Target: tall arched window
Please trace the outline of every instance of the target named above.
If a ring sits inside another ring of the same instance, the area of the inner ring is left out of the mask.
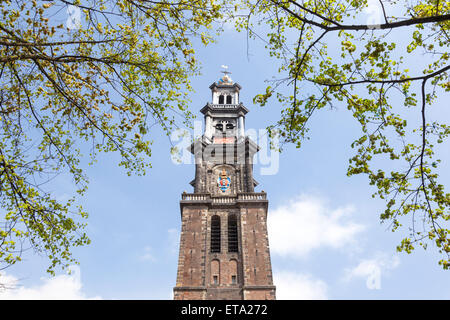
[[[211,252],[220,252],[221,244],[221,236],[220,217],[216,215],[211,218],[211,241],[210,245],[211,249]]]
[[[219,97],[219,104],[224,104],[224,97],[225,96],[221,95]]]
[[[228,220],[228,252],[238,252],[238,234],[237,223],[237,219],[236,215],[232,214],[234,215],[229,215]]]
[[[232,102],[232,96],[231,95],[227,95],[226,100],[226,104],[231,104]]]

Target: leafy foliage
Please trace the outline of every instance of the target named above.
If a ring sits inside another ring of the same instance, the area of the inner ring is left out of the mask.
[[[450,127],[444,123],[427,120],[427,111],[439,95],[450,92],[449,63],[450,2],[430,0],[402,1],[370,1],[303,0],[299,1],[280,0],[246,1],[247,13],[236,15],[238,30],[246,30],[250,37],[264,39],[271,56],[278,58],[280,62],[279,72],[286,77],[272,81],[265,92],[256,96],[253,101],[263,106],[273,97],[283,105],[281,117],[277,124],[268,128],[270,133],[276,126],[286,143],[294,143],[298,148],[308,135],[308,120],[319,110],[344,104],[361,127],[362,136],[357,138],[352,145],[356,152],[349,162],[348,175],[366,174],[371,185],[377,186],[373,196],[386,200],[386,210],[380,214],[381,221],[390,222],[393,231],[398,230],[406,221],[407,235],[396,249],[410,253],[418,244],[426,248],[429,243],[434,243],[443,257],[439,262],[445,270],[450,268],[450,238],[448,221],[450,217],[450,195],[438,181],[438,168],[440,161],[435,154],[436,144],[441,144],[449,135]],[[287,95],[285,86],[292,89]]]
[[[119,163],[130,173],[144,174],[151,151],[150,131],[157,124],[168,134],[179,120],[189,122],[192,116],[187,107],[187,94],[190,89],[189,78],[198,72],[198,63],[195,59],[192,40],[198,37],[205,45],[212,40],[209,34],[213,21],[220,18],[220,3],[213,0],[144,1],[70,0],[49,1],[0,0],[0,41],[0,200],[3,213],[0,219],[0,268],[5,268],[19,261],[23,250],[29,248],[47,255],[51,262],[48,271],[53,273],[56,266],[64,267],[75,261],[70,248],[90,243],[87,235],[82,231],[87,213],[80,207],[74,205],[75,197],[67,201],[61,201],[45,188],[47,182],[60,173],[70,173],[78,187],[78,194],[84,194],[88,181],[80,166],[82,148],[90,148],[90,163],[94,162],[98,152],[118,152],[123,160]]]

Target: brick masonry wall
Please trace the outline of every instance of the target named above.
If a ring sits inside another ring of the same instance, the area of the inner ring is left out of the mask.
[[[245,289],[243,294],[245,300],[275,300],[275,290],[276,289],[273,288],[269,289],[263,289],[265,290],[259,289]]]
[[[208,216],[208,230],[206,238],[207,255],[206,272],[207,299],[231,299],[236,300],[243,299],[242,292],[242,265],[241,250],[238,252],[228,252],[228,216],[231,214],[235,214],[238,218],[239,222],[239,209],[222,208],[220,209],[210,209]],[[210,235],[211,217],[215,215],[219,216],[221,221],[221,250],[217,253],[210,253]],[[215,264],[219,263],[219,272],[213,270],[213,260]],[[218,275],[219,280],[217,284],[214,284],[213,275]],[[232,276],[236,275],[236,283],[232,284]],[[239,233],[240,227],[238,223],[238,235]],[[240,246],[241,239],[237,239]]]
[[[232,205],[213,205],[209,203],[192,203],[182,204],[182,223],[177,278],[174,294],[174,299],[275,299],[275,288],[273,284],[267,229],[267,201],[254,201],[244,202],[240,201]],[[218,164],[205,162],[196,165],[195,193],[210,193],[212,197],[222,196],[235,196],[240,192],[253,192],[252,163],[238,165]],[[211,218],[215,215],[219,215],[221,223],[221,251],[213,254],[210,249],[211,235]],[[236,215],[238,224],[238,242],[239,252],[228,252],[228,217],[232,214]],[[224,169],[231,180],[230,189],[223,193],[218,187],[217,179],[221,174]],[[236,282],[232,284],[232,278],[235,274]],[[215,275],[218,277],[216,284],[214,280]]]
[[[186,207],[183,208],[182,217],[182,227],[180,239],[180,247],[178,265],[177,280],[175,290],[179,287],[204,287],[205,283],[206,233],[207,229],[206,225],[207,211],[207,207]],[[179,291],[174,294],[174,299],[191,299],[188,297],[204,297],[203,293],[187,291]]]
[[[174,299],[177,300],[205,300],[207,299],[206,290],[190,289],[192,290],[186,289],[180,290],[179,288],[175,288],[174,291]]]
[[[183,206],[182,227],[177,279],[177,283],[174,292],[174,299],[275,299],[275,288],[273,284],[266,220],[267,214],[265,203],[244,204],[241,208],[222,208],[212,209],[205,206]],[[210,235],[211,217],[215,215],[219,215],[221,222],[221,251],[217,253],[210,253]],[[238,235],[239,253],[228,252],[228,217],[231,213],[238,217]],[[214,284],[214,275],[218,275],[218,283]],[[236,275],[236,283],[232,283],[232,275]]]
[[[244,287],[255,287],[254,289],[244,289],[244,299],[275,299],[275,289],[273,286],[273,280],[267,230],[267,211],[265,205],[252,204],[241,208],[241,218],[243,245],[243,259]],[[267,289],[262,288],[267,287]]]

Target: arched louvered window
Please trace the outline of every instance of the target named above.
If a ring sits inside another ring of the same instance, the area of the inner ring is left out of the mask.
[[[218,125],[217,123],[215,127],[216,129],[216,135],[224,134],[223,133],[223,125],[222,123],[218,123]]]
[[[238,252],[238,234],[237,223],[237,219],[236,215],[233,214],[228,217],[228,252]]]
[[[232,96],[231,95],[227,95],[226,100],[226,104],[231,104],[232,102]]]
[[[219,97],[219,104],[224,104],[224,97],[225,96],[221,95]]]
[[[220,217],[216,215],[211,218],[211,252],[220,252],[221,244],[221,236]]]

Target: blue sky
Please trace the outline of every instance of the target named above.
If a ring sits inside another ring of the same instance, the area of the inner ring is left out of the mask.
[[[255,167],[255,178],[260,183],[256,191],[266,190],[269,201],[269,242],[271,246],[272,264],[278,298],[293,299],[450,299],[450,276],[437,263],[439,258],[433,245],[426,251],[419,248],[412,254],[396,253],[395,247],[406,233],[392,233],[378,218],[384,207],[384,203],[370,196],[375,189],[368,185],[367,177],[346,177],[348,161],[352,154],[351,143],[358,136],[360,129],[343,104],[334,109],[322,111],[314,116],[311,122],[310,138],[300,150],[288,145],[279,156],[279,171],[273,175],[260,175],[260,165]],[[98,163],[85,169],[90,179],[89,190],[80,202],[89,213],[87,231],[92,241],[91,245],[73,251],[80,263],[71,277],[62,272],[52,279],[45,271],[48,260],[30,252],[25,253],[24,261],[6,270],[3,276],[17,286],[16,290],[0,293],[0,298],[41,298],[170,299],[176,278],[180,224],[179,200],[183,191],[193,191],[189,183],[194,178],[194,165],[174,164],[171,159],[169,139],[155,128],[152,161],[152,167],[144,177],[129,176],[118,165],[118,156],[101,154]],[[264,90],[266,80],[277,74],[277,62],[268,57],[261,43],[251,42],[248,49],[245,34],[237,34],[228,30],[220,37],[218,43],[198,50],[198,58],[203,64],[202,75],[193,79],[192,111],[200,117],[199,111],[210,99],[209,85],[220,77],[221,65],[228,64],[232,78],[242,86],[240,99],[250,111],[246,119],[246,128],[263,129],[279,117],[280,107],[274,100],[262,108],[252,104],[252,97]],[[55,196],[67,198],[74,190],[70,177],[59,176],[54,183]],[[443,166],[441,181],[448,184],[450,171]],[[434,109],[441,110],[448,104],[442,99]],[[446,148],[441,154],[450,156]]]

